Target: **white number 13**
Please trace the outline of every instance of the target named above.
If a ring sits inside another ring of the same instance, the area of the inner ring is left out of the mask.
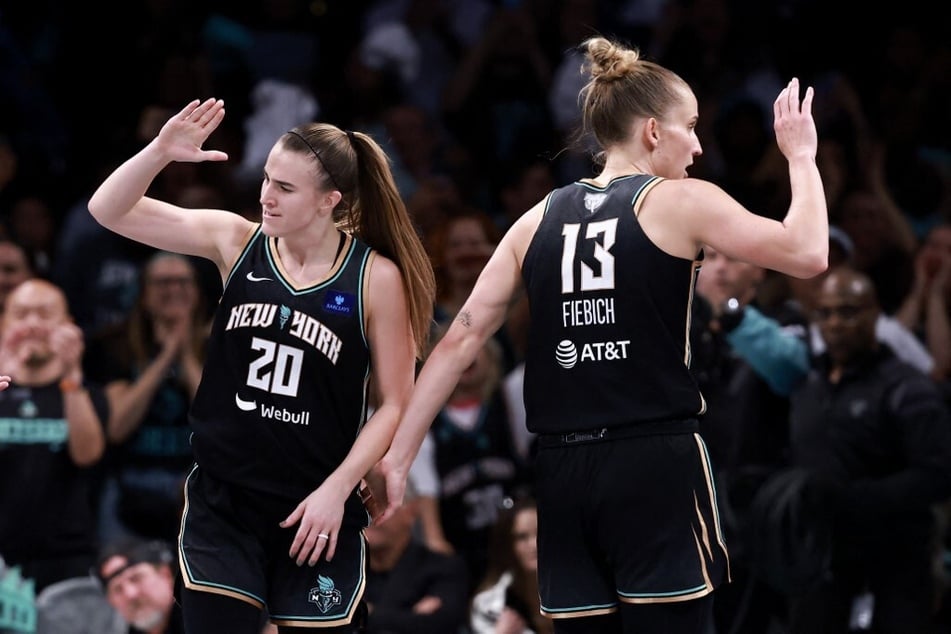
[[[601,265],[601,271],[598,275],[585,262],[580,261],[581,278],[580,291],[602,290],[614,288],[614,256],[609,252],[616,240],[617,218],[589,223],[585,233],[585,239],[594,241],[594,256]],[[577,223],[563,225],[562,235],[565,237],[561,262],[562,284],[562,293],[575,292],[574,265],[579,234],[581,225]]]

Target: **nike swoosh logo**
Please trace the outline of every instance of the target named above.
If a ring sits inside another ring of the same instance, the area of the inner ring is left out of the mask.
[[[238,408],[244,411],[251,411],[255,410],[257,406],[256,401],[248,401],[241,399],[239,395],[236,392],[235,397],[235,402]]]
[[[254,282],[265,281],[273,281],[272,278],[266,277],[256,277],[253,272],[249,272],[246,277],[250,281]]]

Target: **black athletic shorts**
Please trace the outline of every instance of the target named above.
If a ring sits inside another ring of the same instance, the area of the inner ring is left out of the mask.
[[[299,503],[249,491],[220,481],[195,466],[188,477],[185,490],[186,497],[179,541],[180,561],[184,584],[190,590],[216,593],[244,601],[268,611],[271,622],[279,625],[314,628],[343,626],[350,623],[356,615],[366,584],[366,545],[362,530],[369,525],[370,518],[356,493],[348,500],[333,560],[329,562],[323,557],[314,568],[306,564],[299,567],[288,553],[298,526],[283,528],[278,525]]]
[[[646,603],[686,601],[707,595],[729,576],[729,561],[717,510],[713,476],[706,447],[699,434],[674,427],[674,433],[624,433],[624,429],[540,437],[535,467],[535,483],[539,516],[538,547],[539,588],[542,612],[552,618],[584,617],[617,611],[619,602]]]

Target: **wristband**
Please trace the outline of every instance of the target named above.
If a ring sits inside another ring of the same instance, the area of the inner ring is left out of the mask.
[[[63,378],[59,383],[59,388],[61,392],[65,393],[74,392],[78,391],[82,389],[82,383],[74,380],[66,378]]]

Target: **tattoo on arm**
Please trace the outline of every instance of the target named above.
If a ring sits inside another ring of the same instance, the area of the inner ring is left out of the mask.
[[[471,327],[472,321],[471,313],[467,310],[462,310],[457,316],[457,321],[461,323],[464,327]]]

